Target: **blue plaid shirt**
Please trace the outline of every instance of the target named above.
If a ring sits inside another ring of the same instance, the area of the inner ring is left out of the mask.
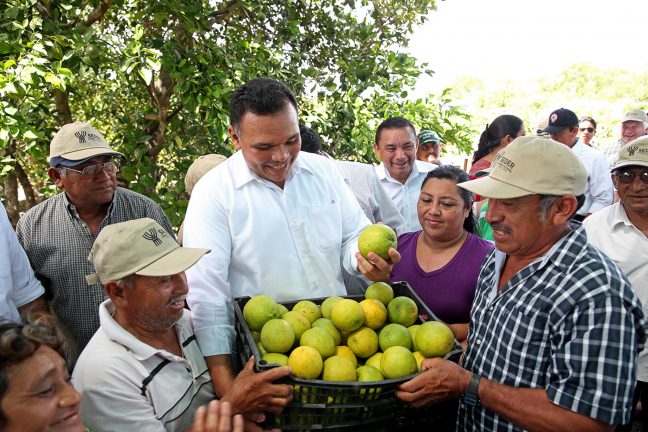
[[[481,376],[509,386],[546,389],[549,400],[562,407],[609,424],[621,424],[629,421],[636,376],[636,357],[646,338],[646,324],[640,303],[627,279],[612,261],[589,244],[582,227],[563,237],[544,257],[539,258],[512,277],[500,292],[496,292],[500,271],[507,256],[497,250],[488,255],[482,267],[472,309],[468,345],[463,364],[466,369]],[[521,429],[483,406],[469,407],[461,401],[459,408],[457,431],[512,431]]]

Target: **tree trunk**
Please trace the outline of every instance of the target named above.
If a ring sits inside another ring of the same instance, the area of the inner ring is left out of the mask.
[[[73,121],[67,93],[58,89],[54,89],[53,93],[56,109],[59,116],[59,122],[61,126],[74,122]]]

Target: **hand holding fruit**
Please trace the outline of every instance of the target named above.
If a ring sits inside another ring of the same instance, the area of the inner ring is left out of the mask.
[[[390,258],[389,262],[373,252],[368,253],[368,258],[363,257],[360,253],[356,253],[356,257],[358,262],[358,269],[368,280],[373,281],[389,282],[394,264],[398,263],[400,261],[401,257],[397,250],[391,247],[388,252]]]
[[[400,385],[395,395],[400,399],[414,407],[418,408],[448,399],[458,397],[465,392],[468,387],[472,373],[462,368],[454,362],[441,358],[428,358],[423,361],[421,368],[422,372],[410,380]]]

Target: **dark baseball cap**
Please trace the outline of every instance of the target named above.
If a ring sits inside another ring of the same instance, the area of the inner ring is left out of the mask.
[[[573,111],[564,108],[560,108],[552,112],[549,117],[548,125],[543,130],[543,132],[553,134],[562,132],[565,128],[579,125],[579,119]]]

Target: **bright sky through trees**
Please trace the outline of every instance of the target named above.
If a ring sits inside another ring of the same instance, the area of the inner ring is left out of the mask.
[[[410,47],[412,53],[436,72],[434,78],[420,79],[416,91],[422,95],[449,85],[459,76],[475,76],[488,81],[504,80],[523,81],[555,73],[576,62],[587,62],[606,68],[624,68],[630,70],[644,70],[648,66],[646,24],[648,20],[648,1],[644,0],[457,0],[437,2],[438,10],[430,14],[429,21],[414,34]]]

